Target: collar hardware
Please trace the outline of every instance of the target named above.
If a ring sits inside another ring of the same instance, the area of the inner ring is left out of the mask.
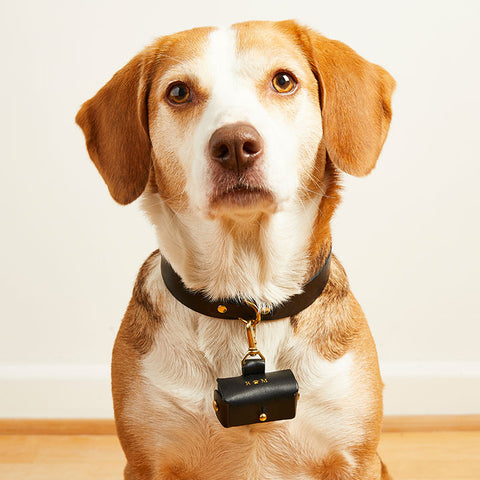
[[[247,301],[246,303],[252,308],[254,309],[256,316],[255,320],[250,320],[248,321],[241,318],[238,319],[245,323],[246,330],[249,347],[246,354],[242,360],[242,366],[243,368],[248,358],[258,356],[265,362],[265,358],[258,348],[257,344],[256,335],[256,326],[260,323],[261,319],[262,313],[254,303]]]

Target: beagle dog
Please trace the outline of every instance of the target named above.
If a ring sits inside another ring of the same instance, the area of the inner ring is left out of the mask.
[[[328,283],[311,305],[288,317],[259,323],[256,338],[270,370],[292,369],[301,392],[295,419],[225,428],[218,422],[211,404],[217,378],[240,375],[240,361],[247,346],[243,322],[204,315],[186,306],[169,292],[162,277],[162,257],[178,275],[187,291],[199,293],[212,305],[228,298],[274,309],[302,292],[303,286],[324,264],[331,251],[330,221],[339,201],[341,172],[361,177],[373,170],[389,129],[394,79],[382,68],[367,61],[343,43],[329,39],[294,21],[240,23],[227,28],[200,28],[162,37],[137,55],[92,98],[84,103],[75,119],[85,134],[88,152],[113,197],[121,205],[139,198],[156,231],[159,248],[143,263],[113,349],[112,386],[117,432],[127,460],[125,480],[284,480],[288,479],[369,480],[391,478],[377,453],[382,420],[382,384],[374,342],[362,310],[350,290],[344,269],[332,253]]]

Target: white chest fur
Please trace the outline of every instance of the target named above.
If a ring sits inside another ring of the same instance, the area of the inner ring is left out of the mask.
[[[212,461],[220,479],[225,469],[238,473],[238,479],[264,479],[311,478],[305,465],[318,460],[332,451],[341,452],[348,458],[348,448],[361,441],[362,430],[350,420],[358,415],[358,405],[354,402],[352,393],[356,387],[352,372],[354,357],[349,353],[332,363],[322,359],[302,337],[294,335],[289,319],[266,322],[257,327],[258,343],[267,360],[267,371],[291,368],[298,381],[301,395],[296,418],[288,421],[226,429],[219,424],[212,407],[213,392],[216,385],[216,378],[241,375],[240,361],[247,349],[245,328],[240,321],[211,319],[191,311],[176,301],[162,286],[159,292],[163,300],[162,324],[158,329],[154,346],[143,359],[142,368],[143,380],[140,395],[146,400],[150,414],[161,418],[161,428],[155,433],[154,442],[159,451],[171,456],[173,451],[182,451],[181,460],[195,466],[199,473],[204,464]],[[217,478],[211,467],[207,474],[212,478]]]

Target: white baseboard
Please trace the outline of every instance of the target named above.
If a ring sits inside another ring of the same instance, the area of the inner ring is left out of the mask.
[[[37,365],[0,365],[0,418],[113,418],[113,412],[110,385],[110,365],[85,365],[67,364],[45,365]]]
[[[61,365],[0,365],[0,418],[111,418],[113,414],[110,389],[109,365]],[[384,362],[381,367],[385,386],[385,415],[410,415],[441,414],[455,415],[480,413],[480,362]]]
[[[384,409],[385,415],[453,415],[476,414],[480,413],[480,362],[382,362],[381,367],[383,380],[385,384],[384,397]]]

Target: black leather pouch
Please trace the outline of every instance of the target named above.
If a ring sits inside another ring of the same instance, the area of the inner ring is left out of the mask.
[[[225,427],[229,427],[289,419],[294,418],[296,413],[296,405],[298,397],[298,384],[291,370],[284,370],[265,373],[265,361],[260,359],[249,359],[243,364],[241,376],[217,379],[217,388],[214,393],[214,407],[220,423]]]

